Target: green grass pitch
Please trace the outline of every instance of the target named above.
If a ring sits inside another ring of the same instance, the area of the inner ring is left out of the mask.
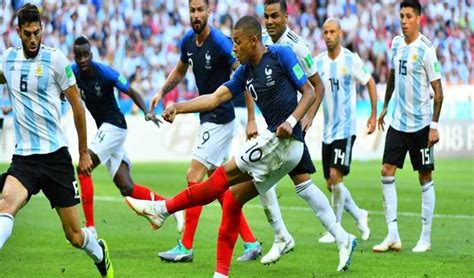
[[[397,174],[399,226],[403,247],[400,253],[375,254],[371,250],[372,246],[379,243],[386,235],[380,180],[380,162],[354,162],[351,171],[345,182],[359,206],[369,210],[372,235],[368,242],[360,241],[348,273],[337,273],[338,254],[335,245],[318,244],[317,240],[323,229],[303,200],[297,196],[289,179],[282,180],[277,189],[284,219],[296,242],[295,251],[285,256],[276,264],[264,266],[257,261],[248,263],[240,263],[235,260],[243,251],[242,241],[238,240],[233,257],[230,275],[234,277],[319,277],[323,276],[382,277],[473,277],[474,267],[474,160],[437,160],[435,173],[436,205],[432,236],[432,252],[414,255],[411,250],[418,238],[421,228],[420,214],[421,204],[421,195],[416,173],[412,171],[409,162]],[[203,210],[195,241],[193,263],[183,264],[162,263],[156,253],[174,247],[179,237],[176,232],[174,219],[169,219],[161,230],[152,231],[145,219],[137,216],[128,208],[102,165],[94,172],[96,225],[100,236],[107,240],[110,249],[116,277],[211,277],[214,270],[215,260],[216,238],[221,216],[220,208],[215,201]],[[65,239],[55,211],[50,209],[47,199],[40,194],[34,197],[16,217],[13,234],[0,252],[0,277],[99,277],[92,262],[84,253],[69,246]],[[187,163],[157,163],[143,164],[135,163],[132,170],[132,175],[136,183],[149,186],[162,195],[170,196],[184,188]],[[257,200],[252,200],[244,210],[253,232],[263,244],[264,252],[268,251],[273,241],[272,231]],[[359,235],[354,220],[345,212],[342,225],[352,233]],[[316,184],[327,193],[321,171],[312,176]],[[8,165],[0,164],[0,171],[4,172]],[[321,164],[318,160],[316,168],[321,169]]]

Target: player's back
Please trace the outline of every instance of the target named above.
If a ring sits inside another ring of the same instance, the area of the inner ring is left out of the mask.
[[[33,58],[25,57],[22,47],[10,48],[5,52],[3,67],[10,95],[14,116],[16,143],[15,154],[22,155],[40,154],[51,153],[62,147],[67,145],[60,123],[60,116],[61,108],[60,93],[72,86],[76,83],[70,66],[64,54],[56,48],[41,45],[37,56]]]

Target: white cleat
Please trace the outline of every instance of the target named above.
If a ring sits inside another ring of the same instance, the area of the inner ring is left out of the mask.
[[[261,260],[260,261],[262,264],[267,265],[271,263],[276,263],[280,258],[282,256],[289,252],[294,251],[293,250],[295,246],[295,242],[292,236],[290,234],[289,236],[285,241],[285,238],[280,237],[276,239],[275,240],[269,252],[263,256]]]
[[[338,245],[339,253],[339,264],[337,270],[338,271],[342,272],[343,271],[347,271],[349,268],[351,264],[352,260],[352,256],[357,245],[357,241],[355,236],[350,234],[349,233],[347,240],[343,243]]]
[[[361,233],[361,236],[362,240],[366,241],[370,238],[370,234],[371,232],[369,226],[368,228],[369,214],[367,210],[361,210],[361,212],[362,216],[359,219],[357,224],[358,228]]]
[[[328,232],[326,231],[318,240],[318,242],[323,243],[334,243],[336,241],[333,235],[332,235]]]
[[[374,251],[372,252],[385,252],[391,250],[398,252],[401,250],[402,246],[402,244],[400,238],[392,238],[389,234],[383,241],[383,242],[377,245],[373,246],[372,250]]]
[[[125,197],[126,202],[129,206],[131,208],[139,215],[144,217],[147,219],[154,230],[159,229],[164,223],[164,222],[169,215],[165,211],[165,201],[157,201],[143,200],[135,199],[131,197]]]
[[[171,215],[175,218],[176,224],[176,228],[179,234],[183,234],[182,233],[184,229],[184,215],[183,211],[178,211]]]
[[[419,253],[421,253],[431,251],[431,244],[432,243],[428,242],[422,240],[419,240],[416,245],[412,250],[412,252]]]
[[[89,227],[85,227],[95,239],[98,239],[98,236],[95,226],[87,226]]]

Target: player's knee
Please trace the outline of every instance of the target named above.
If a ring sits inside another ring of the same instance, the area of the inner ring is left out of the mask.
[[[186,179],[188,183],[191,182],[196,183],[201,181],[204,175],[204,174],[199,173],[195,171],[191,168],[189,168],[186,177]]]
[[[332,192],[332,184],[330,179],[327,179],[326,182],[326,186],[329,192]]]
[[[72,245],[77,248],[82,248],[84,241],[84,237],[82,234],[81,230],[80,229],[78,230],[69,230],[65,231],[65,235],[67,239],[71,244]]]
[[[385,177],[386,176],[394,176],[395,174],[396,166],[387,164],[383,164],[381,170],[381,175]]]
[[[420,185],[423,185],[428,183],[432,181],[432,178],[431,171],[420,171],[419,174],[419,179]]]
[[[5,193],[0,200],[0,212],[5,213],[7,213],[13,216],[17,215],[16,214],[22,206],[26,201],[26,198],[24,199],[20,197],[16,196],[12,196],[12,194]]]

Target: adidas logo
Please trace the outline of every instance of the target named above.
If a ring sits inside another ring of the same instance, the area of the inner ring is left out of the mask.
[[[10,71],[15,71],[15,68],[13,64],[10,69]]]

